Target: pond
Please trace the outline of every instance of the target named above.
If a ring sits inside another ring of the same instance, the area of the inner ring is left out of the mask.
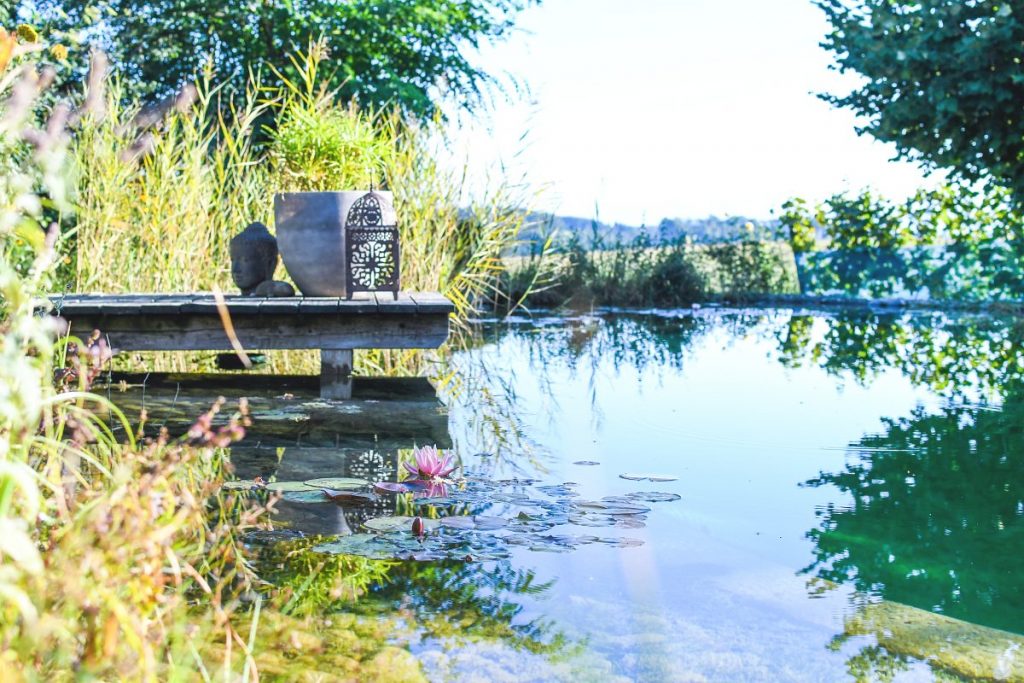
[[[447,388],[450,438],[466,480],[441,490],[383,497],[371,506],[337,505],[294,492],[281,503],[281,516],[297,532],[324,534],[314,552],[402,559],[350,609],[364,615],[404,615],[413,634],[400,637],[432,680],[549,681],[847,680],[1024,679],[1024,391],[1024,323],[1015,319],[965,314],[708,308],[498,321],[480,324],[482,343],[450,360],[458,380]],[[278,479],[325,477],[397,478],[396,464],[380,454],[389,444],[341,441],[333,448],[277,449]],[[423,540],[412,534],[407,520],[417,514],[430,522]],[[351,452],[344,468],[333,452]]]

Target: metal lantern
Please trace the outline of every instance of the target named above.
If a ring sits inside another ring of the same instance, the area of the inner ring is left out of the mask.
[[[398,299],[400,276],[400,260],[399,237],[396,213],[388,193],[370,191],[355,201],[348,212],[346,223],[346,288],[347,298],[351,299],[355,292],[371,292],[390,291]]]

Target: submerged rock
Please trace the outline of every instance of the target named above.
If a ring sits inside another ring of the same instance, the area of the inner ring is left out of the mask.
[[[933,669],[951,673],[973,680],[1024,682],[1024,636],[974,624],[894,602],[886,601],[864,607],[845,621],[845,636],[874,636],[880,646],[892,654],[907,656],[927,661]]]

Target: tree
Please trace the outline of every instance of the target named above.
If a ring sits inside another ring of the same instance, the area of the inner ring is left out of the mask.
[[[857,72],[867,80],[848,95],[824,95],[828,102],[851,109],[867,120],[858,130],[896,145],[900,157],[924,162],[929,168],[946,167],[969,182],[989,178],[1013,191],[1017,203],[1024,203],[1024,50],[1024,2],[999,0],[815,0],[832,26],[822,45],[834,54],[839,72]]]
[[[266,0],[213,1],[205,0],[106,0],[98,5],[96,0],[22,0],[18,17],[40,21],[45,29],[64,32],[83,31],[89,41],[107,51],[118,68],[140,94],[162,95],[193,79],[208,63],[213,65],[217,80],[241,85],[250,69],[262,69],[265,77],[274,78],[266,67],[287,71],[290,54],[321,38],[330,56],[327,63],[335,68],[331,84],[345,97],[355,96],[365,106],[377,107],[395,104],[419,118],[431,116],[441,95],[448,94],[469,108],[478,103],[494,77],[480,70],[471,59],[471,51],[482,43],[504,38],[512,27],[515,14],[537,0],[321,0],[273,2]]]

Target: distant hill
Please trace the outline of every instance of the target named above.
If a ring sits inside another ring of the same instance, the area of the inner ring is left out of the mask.
[[[652,244],[675,241],[688,236],[693,242],[708,243],[734,240],[752,233],[756,237],[767,239],[783,237],[779,221],[773,219],[767,221],[739,216],[724,218],[713,216],[697,219],[665,218],[657,226],[632,226],[619,223],[610,224],[592,219],[564,216],[542,213],[532,213],[527,217],[526,228],[522,234],[523,244],[515,251],[527,254],[531,249],[531,243],[540,244],[549,234],[556,233],[556,244],[563,246],[576,242],[588,249],[609,249],[642,241]]]

